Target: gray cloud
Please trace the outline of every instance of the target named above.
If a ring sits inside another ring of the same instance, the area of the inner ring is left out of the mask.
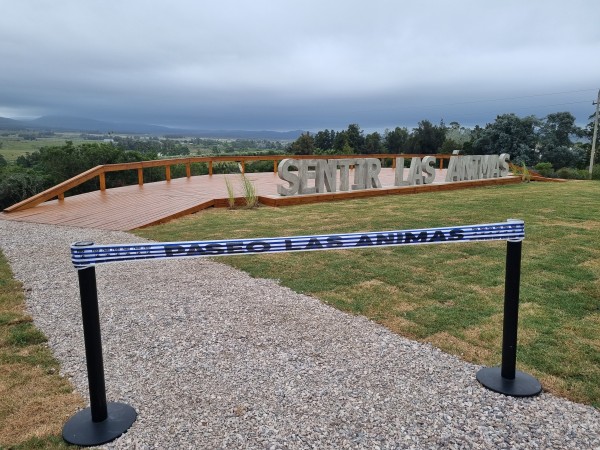
[[[600,73],[600,30],[596,25],[600,3],[585,1],[507,1],[499,2],[461,1],[327,1],[239,1],[201,2],[178,0],[173,2],[96,0],[82,2],[77,0],[12,2],[1,0],[0,25],[0,116],[22,116],[48,114],[68,114],[108,120],[147,121],[161,124],[227,128],[314,129],[340,127],[355,121],[366,127],[412,125],[422,119],[484,123],[505,112],[542,115],[568,109],[583,123],[591,112]],[[561,91],[569,94],[531,97],[536,94],[556,94]]]

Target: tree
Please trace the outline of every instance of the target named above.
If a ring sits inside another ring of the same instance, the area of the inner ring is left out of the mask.
[[[386,130],[384,136],[384,143],[386,151],[390,153],[395,153],[397,154],[402,152],[405,150],[409,137],[409,131],[405,128],[396,127],[393,131]]]
[[[335,152],[339,154],[350,154],[355,153],[353,149],[350,145],[347,132],[346,131],[342,131],[336,133],[334,140],[333,147]]]
[[[363,153],[365,150],[365,139],[363,133],[358,124],[350,124],[347,129],[346,132],[347,137],[349,146],[351,147],[354,153]]]
[[[382,149],[381,135],[377,131],[367,135],[365,139],[365,143],[364,152],[367,154],[374,154],[381,153]]]
[[[557,113],[549,114],[544,120],[540,128],[540,138],[543,143],[549,143],[558,146],[570,146],[573,144],[570,138],[571,135],[579,136],[583,135],[583,130],[575,125],[575,118],[570,112],[559,112]]]
[[[462,149],[464,154],[471,155],[475,154],[475,151],[473,147],[474,143],[482,136],[483,130],[479,125],[475,125],[474,128],[469,130],[469,139],[463,143]]]
[[[442,153],[449,153],[453,150],[460,149],[464,149],[466,143],[470,142],[472,138],[473,130],[462,126],[458,122],[454,121],[449,123],[449,127],[446,128],[445,141],[442,147]]]
[[[0,154],[0,169],[7,166],[8,164],[8,163],[2,154],[1,156]]]
[[[424,120],[419,122],[419,126],[412,131],[408,144],[409,151],[413,153],[421,153],[425,154],[436,153],[440,151],[445,139],[446,130],[442,120],[439,126],[433,125],[429,120]]]
[[[587,152],[584,147],[576,146],[554,146],[550,145],[544,148],[540,158],[541,161],[551,163],[554,168],[558,169],[566,167],[573,168],[584,168],[586,164],[586,160],[589,164],[589,154],[586,159]]]
[[[290,152],[297,155],[312,155],[315,151],[315,142],[313,137],[307,132],[300,135],[297,140],[293,142],[290,146]]]
[[[334,147],[335,131],[326,129],[327,130],[317,132],[314,138],[315,147],[324,151],[333,149]]]
[[[548,162],[554,167],[558,169],[564,167],[574,167],[582,168],[585,164],[586,155],[585,149],[574,146],[571,140],[572,135],[582,136],[584,131],[575,125],[575,118],[570,112],[557,112],[559,113],[550,114],[543,120],[539,132],[539,149],[541,161]]]
[[[497,116],[494,123],[485,125],[487,126],[476,133],[476,137],[471,147],[470,152],[474,154],[497,154],[506,153],[510,154],[512,161],[529,165],[535,165],[539,159],[536,153],[536,146],[537,142],[536,127],[540,126],[540,121],[533,116],[521,118],[512,113]]]
[[[462,150],[464,144],[460,144],[454,140],[450,138],[446,138],[441,148],[441,153],[448,154],[452,153],[455,150]]]

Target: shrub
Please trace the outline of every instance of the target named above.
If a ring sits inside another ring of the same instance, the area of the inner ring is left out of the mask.
[[[269,172],[273,172],[273,161],[255,161],[253,162],[247,162],[245,168],[246,173]]]
[[[555,175],[553,170],[552,163],[548,162],[541,162],[534,166],[535,170],[545,177],[551,177]]]
[[[587,170],[580,170],[567,167],[563,167],[556,172],[556,177],[564,179],[588,179],[589,177]]]
[[[40,192],[50,186],[48,178],[41,174],[30,169],[24,169],[17,167],[11,167],[9,166],[2,171],[2,175],[0,181],[0,209],[6,208]]]
[[[240,169],[237,162],[214,162],[213,165],[213,174],[217,174],[240,173]]]

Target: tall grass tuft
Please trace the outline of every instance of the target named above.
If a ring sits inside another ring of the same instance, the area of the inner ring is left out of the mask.
[[[225,181],[228,197],[229,210],[230,209],[234,209],[235,207],[235,198],[233,186],[229,179],[225,176]]]
[[[251,181],[243,174],[241,176],[243,190],[246,206],[248,208],[254,208],[258,206],[258,200],[255,187]]]
[[[531,180],[531,175],[525,163],[523,163],[522,166],[522,181],[526,182],[530,182]]]

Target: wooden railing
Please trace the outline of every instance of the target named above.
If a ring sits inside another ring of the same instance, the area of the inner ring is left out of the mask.
[[[522,166],[519,166],[509,162],[509,168],[512,173],[517,176],[521,176],[524,181],[532,181],[555,182],[564,182],[567,181],[563,179],[546,177],[542,175],[534,169],[527,168],[525,172]]]
[[[185,165],[187,178],[191,177],[191,163],[207,163],[209,176],[213,176],[213,162],[235,162],[241,165],[241,170],[244,174],[246,162],[261,161],[273,161],[273,170],[276,174],[279,161],[286,159],[335,159],[364,158],[391,159],[394,169],[397,157],[411,158],[416,157],[435,156],[439,161],[439,168],[443,169],[443,161],[452,157],[447,154],[435,154],[431,155],[421,154],[372,154],[370,155],[274,155],[189,157],[103,165],[97,166],[42,192],[4,209],[5,212],[12,212],[27,209],[54,198],[64,200],[64,193],[98,176],[100,191],[106,191],[106,173],[129,170],[137,170],[138,178],[138,183],[141,187],[144,182],[143,169],[158,167],[165,167],[165,176],[167,182],[171,180],[171,166],[178,165]]]

